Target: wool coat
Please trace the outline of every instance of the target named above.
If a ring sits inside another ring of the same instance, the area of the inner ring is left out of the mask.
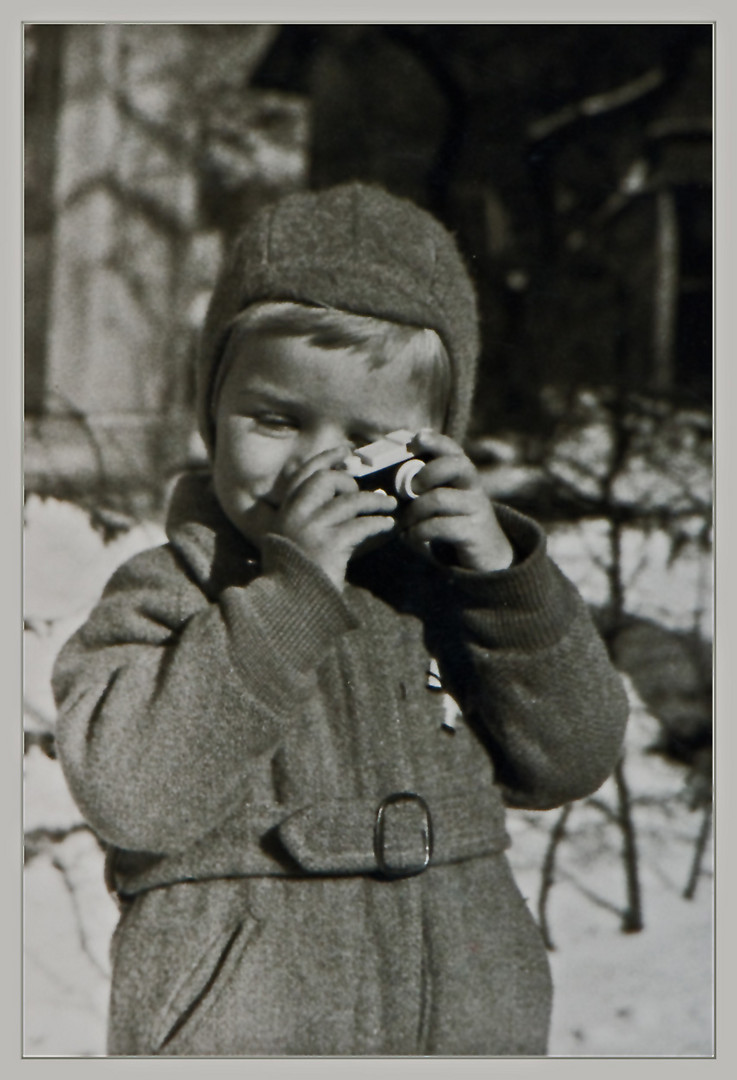
[[[350,564],[343,593],[287,539],[268,535],[259,556],[224,518],[206,473],[182,479],[171,503],[167,544],[136,556],[116,572],[89,619],[60,652],[53,679],[59,708],[58,747],[68,783],[87,820],[109,847],[108,876],[122,907],[111,950],[113,964],[108,1047],[112,1055],[533,1055],[546,1053],[552,984],[541,935],[509,871],[503,806],[548,809],[594,792],[617,762],[627,713],[626,695],[578,592],[546,555],[544,535],[531,520],[499,505],[496,513],[517,554],[511,569],[486,574],[439,567],[391,541]],[[460,721],[449,715],[447,693],[460,706]]]

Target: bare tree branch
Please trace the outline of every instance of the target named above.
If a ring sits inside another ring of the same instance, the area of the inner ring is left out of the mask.
[[[553,951],[555,947],[550,934],[547,916],[547,903],[555,878],[555,861],[557,849],[565,835],[567,821],[572,809],[572,804],[568,803],[563,807],[551,832],[550,837],[543,864],[538,907],[539,922],[544,942],[548,950]]]

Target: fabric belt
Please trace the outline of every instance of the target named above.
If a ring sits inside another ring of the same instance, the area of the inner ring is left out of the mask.
[[[510,844],[504,825],[504,807],[495,787],[430,796],[411,791],[398,791],[381,798],[323,800],[291,811],[287,807],[246,805],[239,816],[240,827],[232,823],[179,854],[161,856],[113,850],[108,858],[107,877],[110,890],[125,898],[161,886],[208,879],[270,875],[293,876],[374,874],[389,878],[412,876],[430,867],[503,852]]]

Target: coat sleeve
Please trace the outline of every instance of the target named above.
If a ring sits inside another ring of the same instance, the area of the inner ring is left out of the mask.
[[[166,546],[135,557],[116,572],[88,620],[61,650],[54,669],[53,687],[58,707],[57,740],[59,755],[71,791],[87,820],[103,839],[125,849],[165,852],[180,850],[212,828],[243,798],[244,782],[250,763],[276,746],[285,723],[294,722],[324,652],[356,623],[338,590],[289,541],[273,537],[264,542],[263,572],[248,585],[228,587],[212,602],[182,569],[173,551]]]
[[[457,680],[454,689],[463,709],[475,717],[489,740],[499,784],[509,805],[544,810],[590,794],[604,782],[619,759],[629,708],[625,690],[579,592],[546,555],[544,534],[533,521],[500,505],[497,514],[519,557],[511,569],[490,574],[452,573],[451,589],[466,648],[467,677]]]

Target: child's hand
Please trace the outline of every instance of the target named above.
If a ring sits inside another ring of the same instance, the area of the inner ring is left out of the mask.
[[[462,567],[481,572],[495,571],[509,567],[513,560],[513,549],[499,525],[490,500],[484,491],[476,468],[457,443],[449,437],[426,429],[418,433],[409,445],[409,449],[429,461],[413,479],[412,486],[419,497],[402,506],[398,522],[402,537],[415,549],[426,554],[432,540],[453,546],[457,563]]]
[[[346,445],[322,452],[306,462],[290,480],[272,531],[289,539],[320,567],[339,589],[343,588],[348,561],[358,547],[372,537],[392,530],[397,525],[393,516],[398,500],[382,491],[360,492],[354,477],[340,468],[351,448]]]

